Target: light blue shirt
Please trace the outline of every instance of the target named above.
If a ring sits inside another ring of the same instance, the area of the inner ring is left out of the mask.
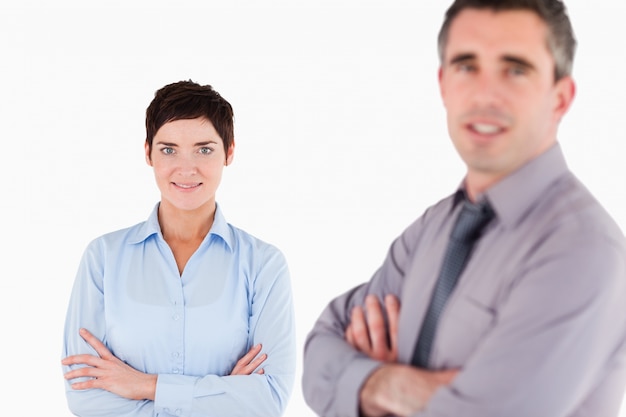
[[[62,356],[96,352],[79,336],[79,328],[84,327],[105,343],[114,355],[139,371],[158,375],[155,400],[130,400],[100,389],[74,390],[66,382],[66,393],[70,411],[79,416],[263,416],[279,416],[284,411],[293,387],[296,357],[294,316],[290,278],[286,260],[278,249],[227,223],[218,205],[211,230],[187,263],[181,277],[171,250],[163,238],[157,216],[158,203],[146,222],[98,237],[88,245],[80,264],[68,307]],[[262,364],[264,375],[228,376],[238,360],[256,343],[261,343],[269,358]]]

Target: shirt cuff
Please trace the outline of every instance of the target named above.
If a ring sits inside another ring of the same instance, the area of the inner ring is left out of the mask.
[[[154,405],[156,413],[163,413],[178,416],[185,416],[191,414],[193,401],[194,389],[196,379],[181,375],[159,374],[157,378],[157,382]]]
[[[337,383],[336,406],[336,415],[341,416],[350,416],[359,417],[359,401],[360,391],[364,383],[372,372],[382,365],[381,362],[364,357],[354,359],[342,374]]]

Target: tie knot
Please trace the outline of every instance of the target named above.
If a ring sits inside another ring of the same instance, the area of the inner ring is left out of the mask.
[[[495,215],[488,202],[484,201],[479,204],[474,204],[467,200],[465,200],[462,208],[451,234],[451,238],[460,241],[466,242],[475,240],[479,237],[482,230],[492,219]]]

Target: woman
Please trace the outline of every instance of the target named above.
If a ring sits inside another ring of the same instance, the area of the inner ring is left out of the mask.
[[[284,257],[278,249],[227,223],[216,201],[216,193],[224,167],[232,162],[234,153],[233,112],[230,104],[208,85],[202,86],[189,80],[168,85],[157,91],[146,113],[145,161],[153,168],[161,199],[146,222],[99,237],[88,245],[80,264],[70,300],[66,319],[62,362],[69,408],[79,416],[280,416],[284,410],[291,392],[295,373],[295,331],[289,272]]]

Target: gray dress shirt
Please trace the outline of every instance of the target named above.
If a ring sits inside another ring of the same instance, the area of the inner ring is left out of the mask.
[[[461,369],[451,385],[439,389],[424,410],[414,416],[466,417],[614,417],[618,415],[626,380],[626,245],[623,233],[592,195],[567,168],[560,147],[556,145],[492,187],[484,193],[497,214],[479,241],[440,318],[431,356],[432,369]],[[354,350],[343,338],[352,306],[363,305],[366,294],[396,294],[401,302],[399,329],[399,363],[409,363],[440,267],[450,231],[460,208],[458,192],[430,207],[393,242],[384,263],[369,281],[334,299],[323,312],[308,335],[304,349],[303,390],[306,403],[321,417],[358,416],[358,399],[360,387],[379,363]]]

